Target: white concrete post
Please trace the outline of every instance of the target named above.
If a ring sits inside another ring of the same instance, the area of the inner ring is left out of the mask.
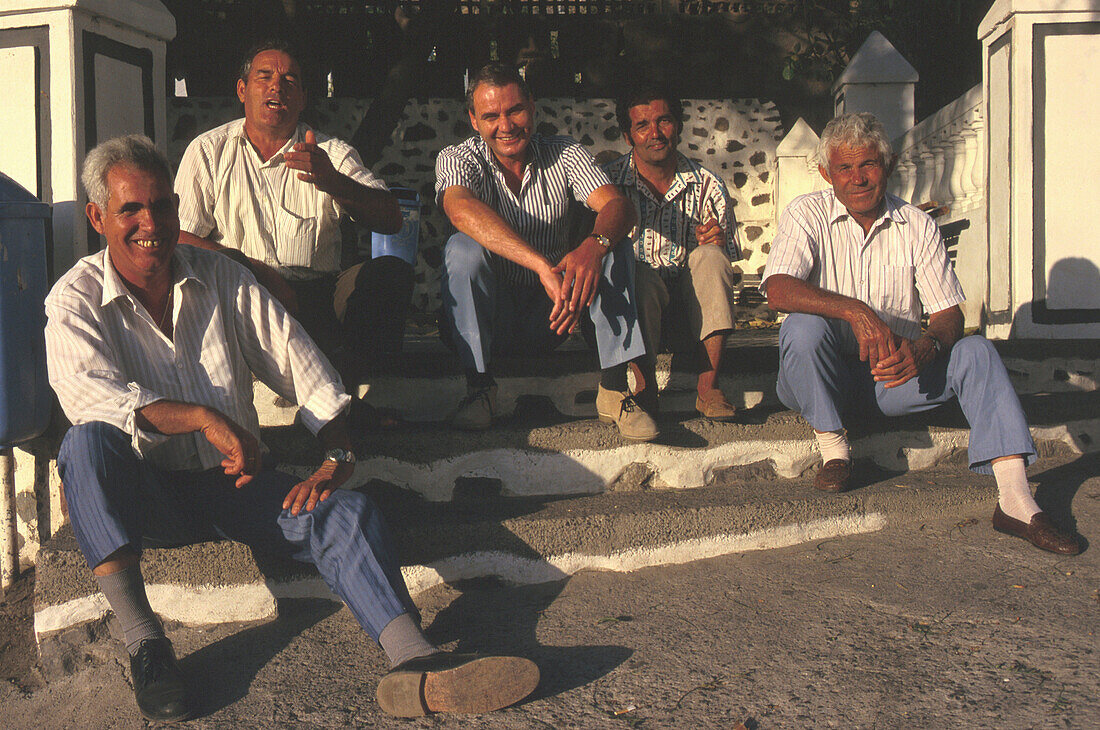
[[[99,248],[98,238],[87,224],[83,210],[86,201],[78,177],[85,153],[99,142],[119,134],[141,132],[149,136],[166,151],[165,42],[175,36],[175,20],[159,0],[5,0],[0,5],[0,95],[6,113],[0,115],[0,169],[53,207],[52,277],[56,279],[80,257]]]
[[[1100,86],[1100,8],[1094,0],[997,0],[979,26],[978,35],[983,45],[983,95],[986,112],[989,283],[985,300],[988,337],[1073,338],[1100,338],[1100,236],[1092,212],[1097,202],[1093,181],[1100,179],[1100,148],[1095,143],[1095,131],[1100,124],[1100,95],[1091,92]]]
[[[792,200],[800,195],[824,188],[825,183],[818,171],[814,156],[819,140],[818,136],[803,119],[799,118],[791,129],[776,148],[777,162],[777,204],[775,213],[777,219]]]
[[[888,138],[895,139],[910,129],[915,122],[914,89],[920,75],[881,33],[873,31],[854,56],[833,87],[835,114],[864,111],[873,113],[885,126]]]
[[[4,595],[14,582],[19,572],[19,556],[14,471],[14,459],[11,447],[0,448],[0,598]]]

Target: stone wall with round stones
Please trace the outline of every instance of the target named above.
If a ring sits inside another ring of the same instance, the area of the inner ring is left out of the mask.
[[[775,103],[750,99],[731,100],[685,100],[685,122],[679,151],[707,166],[725,180],[733,199],[745,258],[735,265],[748,285],[757,282],[763,270],[775,226],[776,148],[784,133]],[[472,133],[462,101],[449,99],[433,99],[410,103],[374,170],[390,187],[406,187],[418,191],[422,200],[420,240],[413,305],[413,315],[429,315],[439,309],[439,282],[440,250],[450,227],[434,199],[434,160],[440,149],[468,137]],[[537,101],[537,131],[544,134],[566,134],[584,143],[601,162],[629,150],[616,125],[612,100],[541,99]],[[235,98],[170,98],[168,153],[175,167],[188,143],[199,133],[241,116],[241,106]],[[323,99],[308,114],[306,122],[326,133],[347,140],[353,136],[370,105],[369,99]]]

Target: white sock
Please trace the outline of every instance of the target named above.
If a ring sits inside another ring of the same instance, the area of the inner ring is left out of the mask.
[[[845,428],[840,430],[831,432],[819,432],[815,430],[815,434],[822,457],[823,463],[836,459],[841,459],[846,461],[850,461],[850,450]]]
[[[992,468],[999,492],[999,504],[1002,511],[1008,516],[1026,524],[1030,523],[1032,517],[1041,510],[1033,498],[1026,476],[1024,458],[1011,458],[998,461],[992,464]]]

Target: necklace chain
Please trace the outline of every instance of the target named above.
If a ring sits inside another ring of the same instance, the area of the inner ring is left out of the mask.
[[[163,330],[165,322],[172,307],[173,290],[170,286],[167,299],[161,316],[157,324],[159,329]]]

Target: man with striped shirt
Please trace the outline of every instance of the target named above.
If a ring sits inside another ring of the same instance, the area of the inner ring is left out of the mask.
[[[131,660],[132,682],[139,710],[150,720],[180,720],[191,714],[186,684],[170,643],[147,598],[139,560],[147,539],[168,547],[227,536],[257,549],[315,564],[326,584],[346,603],[363,628],[383,646],[393,666],[376,690],[381,707],[394,715],[423,715],[430,711],[486,712],[519,700],[537,685],[538,669],[525,658],[443,654],[424,636],[379,511],[362,493],[338,488],[352,475],[355,460],[344,421],[349,400],[335,371],[298,323],[246,269],[221,255],[178,243],[179,222],[168,162],[146,137],[135,135],[106,141],[88,154],[82,177],[88,195],[87,216],[108,247],[81,260],[57,282],[46,300],[49,379],[72,426],[66,433],[56,460],[78,544],[119,622]],[[327,450],[322,465],[305,481],[277,469],[261,444],[252,395],[253,374],[282,396],[300,404],[300,418]]]
[[[697,411],[707,419],[731,421],[737,412],[717,386],[717,375],[727,336],[734,326],[734,274],[730,263],[740,257],[731,199],[721,178],[677,151],[684,118],[680,99],[657,89],[639,87],[617,102],[616,114],[624,138],[633,150],[604,166],[606,173],[635,206],[639,217],[631,235],[638,264],[635,272],[638,307],[647,353],[641,370],[645,388],[635,395],[647,410],[655,411],[657,399],[655,363],[663,341],[673,351],[690,352],[698,358]]]
[[[492,356],[499,352],[528,353],[549,351],[565,340],[585,314],[591,318],[602,370],[596,403],[600,419],[616,423],[624,439],[647,442],[658,435],[656,424],[638,405],[627,389],[627,365],[645,353],[634,302],[633,257],[627,235],[634,222],[633,206],[611,183],[582,145],[567,137],[545,137],[534,133],[534,102],[517,70],[491,63],[471,78],[466,103],[475,136],[441,151],[436,162],[436,198],[457,231],[446,243],[442,278],[443,334],[458,351],[466,371],[468,393],[451,422],[462,429],[488,429],[496,408],[496,386],[490,370]],[[590,232],[577,242],[579,203],[597,213]]]
[[[918,209],[885,191],[896,160],[882,124],[869,113],[839,115],[824,128],[817,151],[819,171],[833,188],[798,197],[783,212],[760,287],[772,309],[789,313],[781,326],[778,395],[787,406],[800,412],[815,430],[824,462],[815,479],[817,489],[843,492],[850,478],[850,451],[842,419],[858,412],[891,416],[927,410],[956,397],[970,425],[969,460],[972,471],[995,476],[1000,498],[993,514],[994,529],[1026,539],[1043,550],[1074,555],[1081,551],[1075,536],[1058,528],[1033,500],[1024,468],[1035,459],[1035,448],[1020,404],[996,350],[983,336],[963,337],[962,292],[934,221]],[[928,314],[927,328],[921,329],[921,312]]]
[[[350,215],[359,225],[383,233],[396,233],[402,224],[397,200],[363,164],[356,150],[344,141],[316,132],[299,120],[307,101],[302,71],[287,45],[274,41],[260,44],[250,51],[241,67],[236,90],[244,109],[244,117],[198,135],[187,147],[179,167],[175,188],[180,198],[181,242],[205,248],[241,252],[234,256],[253,270],[259,280],[289,308],[327,353],[345,349],[338,360],[347,376],[358,376],[357,366],[384,351],[398,351],[403,336],[405,316],[413,287],[413,266],[394,256],[375,258],[344,272],[338,288],[342,259],[341,215]]]

